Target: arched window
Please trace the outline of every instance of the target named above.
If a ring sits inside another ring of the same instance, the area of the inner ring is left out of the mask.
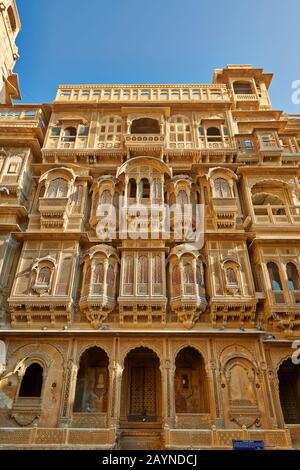
[[[107,269],[107,274],[106,278],[107,288],[108,295],[112,296],[114,295],[114,291],[115,275],[113,266],[110,263]]]
[[[142,178],[140,182],[141,192],[141,197],[144,198],[149,198],[150,196],[150,184],[148,179],[146,178]]]
[[[147,284],[148,282],[148,258],[145,256],[143,255],[139,257],[138,262],[138,282],[143,284]]]
[[[75,142],[77,133],[77,129],[74,127],[68,127],[64,129],[64,131],[62,139],[63,142],[72,143],[70,142]]]
[[[272,288],[273,291],[282,291],[282,286],[279,273],[278,266],[273,262],[269,262],[268,264],[267,262],[267,267],[269,275]]]
[[[176,414],[190,413],[194,414],[199,413],[209,413],[209,390],[207,377],[203,358],[198,351],[191,347],[186,347],[177,354],[175,363],[176,367],[174,381],[175,379],[175,404]]]
[[[187,295],[193,295],[195,292],[195,287],[194,282],[195,282],[193,269],[191,264],[189,263],[184,266],[183,276],[184,280],[183,282],[184,288],[184,293]]]
[[[50,267],[46,266],[45,266],[40,269],[37,280],[38,283],[41,284],[49,285],[51,275],[51,271]]]
[[[125,262],[125,270],[124,283],[128,284],[132,284],[133,282],[133,257],[131,256],[127,256]]]
[[[68,191],[68,183],[65,179],[61,178],[58,178],[51,181],[48,187],[47,196],[47,197],[52,198],[62,198],[67,197]]]
[[[104,264],[101,262],[95,266],[94,277],[94,281],[96,284],[103,283],[104,281]]]
[[[77,377],[75,397],[73,412],[81,412],[94,413],[92,412],[104,413],[107,411],[109,386],[109,373],[108,368],[109,360],[107,354],[97,346],[90,348],[83,353],[80,360],[80,365]]]
[[[159,201],[161,198],[161,183],[159,178],[153,178],[152,185],[152,191],[153,199]]]
[[[153,259],[153,283],[156,284],[160,284],[162,281],[162,271],[161,258],[159,255],[155,255]]]
[[[26,369],[21,385],[19,393],[19,397],[40,397],[41,395],[43,380],[43,369],[39,363],[33,363]]]
[[[99,295],[103,294],[104,282],[104,266],[103,262],[100,262],[96,264],[94,271],[94,280],[92,288],[93,288],[93,294],[98,295]]]
[[[178,203],[181,207],[187,204],[188,204],[188,198],[186,192],[184,190],[180,190],[178,193],[177,199]]]
[[[159,123],[157,119],[149,118],[140,118],[134,120],[131,125],[131,134],[160,134],[160,127]]]
[[[100,128],[98,138],[98,146],[101,148],[119,148],[121,144],[122,136],[122,121],[121,117],[117,116],[107,116],[102,118],[100,122]]]
[[[192,267],[190,263],[189,263],[184,266],[184,283],[187,284],[194,284],[194,273]]]
[[[189,119],[185,117],[181,116],[170,118],[169,123],[169,144],[170,148],[193,148],[193,142],[191,125]]]
[[[286,266],[286,271],[287,275],[288,285],[289,290],[300,290],[299,274],[297,269],[293,262],[288,262]]]
[[[228,198],[232,197],[231,192],[231,190],[229,184],[225,179],[221,178],[218,178],[214,180],[214,189],[215,197],[218,198]]]
[[[222,137],[220,131],[220,129],[216,127],[209,127],[207,130],[206,135],[207,133],[207,141],[210,142],[218,142],[222,141]]]
[[[180,269],[178,265],[174,265],[172,271],[172,288],[173,296],[177,296],[180,295],[181,291],[181,276]]]
[[[284,420],[286,424],[300,424],[300,374],[299,365],[293,364],[291,359],[288,359],[281,364],[278,372],[279,388],[280,401],[283,414]]]
[[[250,82],[242,81],[235,81],[233,84],[234,93],[237,94],[253,94],[253,91]]]
[[[136,180],[134,178],[130,178],[128,184],[128,197],[131,198],[136,198],[137,191],[137,187]]]
[[[16,30],[16,22],[15,17],[12,6],[9,6],[7,10],[9,21],[12,32],[15,32]]]
[[[226,270],[226,280],[228,285],[238,285],[238,282],[236,272],[234,268],[230,267],[229,266]]]
[[[109,190],[108,191],[107,189],[103,191],[101,195],[100,202],[102,204],[111,204],[112,200],[112,196]]]

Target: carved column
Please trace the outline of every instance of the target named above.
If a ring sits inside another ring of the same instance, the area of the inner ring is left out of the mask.
[[[76,386],[78,367],[76,363],[76,351],[77,349],[75,343],[73,343],[71,353],[69,357],[68,361],[64,369],[63,378],[63,387],[60,417],[60,426],[66,426],[70,425],[75,395],[76,390]]]

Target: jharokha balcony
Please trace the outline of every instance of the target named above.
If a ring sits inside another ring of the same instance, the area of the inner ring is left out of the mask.
[[[125,136],[125,145],[129,153],[133,156],[137,156],[141,154],[153,156],[153,155],[162,157],[165,143],[165,136],[158,134],[129,134]]]
[[[300,205],[272,205],[268,204],[266,205],[253,205],[253,224],[265,227],[276,226],[280,227],[285,226],[291,226],[296,225],[299,231],[300,217]]]
[[[43,143],[48,123],[49,115],[47,106],[29,105],[24,106],[20,105],[15,105],[11,107],[0,105],[0,126],[1,136],[0,141],[1,145],[10,144],[12,137],[15,142],[20,142],[21,145],[25,141],[34,147],[37,152],[40,152],[40,147]]]

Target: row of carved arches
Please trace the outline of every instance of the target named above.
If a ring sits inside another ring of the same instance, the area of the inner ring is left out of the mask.
[[[161,411],[161,403],[157,402],[157,394],[161,393],[161,385],[160,362],[157,353],[147,347],[139,347],[129,350],[124,360],[122,388],[123,403],[121,413],[132,419],[144,421],[148,419],[157,418]],[[204,359],[198,349],[191,346],[186,346],[179,349],[174,358],[174,372],[175,410],[176,414],[185,413],[210,413],[210,383],[206,372]],[[109,395],[111,383],[109,358],[105,350],[97,346],[93,346],[84,350],[80,357],[76,383],[76,389],[73,407],[73,412],[106,413],[108,408]],[[254,405],[257,401],[256,393],[259,386],[256,377],[258,373],[255,366],[247,359],[238,356],[229,358],[224,364],[223,372],[222,387],[228,387],[229,403]],[[300,369],[292,363],[291,358],[282,361],[278,369],[278,378],[279,396],[285,424],[300,424]],[[17,398],[42,398],[45,393],[44,384],[48,366],[40,359],[27,357],[22,372],[17,394]],[[155,384],[152,391],[156,396],[154,400],[149,398],[141,403],[141,396],[132,395],[132,385],[140,381]],[[155,380],[153,373],[149,380],[145,371],[147,368],[155,370]]]

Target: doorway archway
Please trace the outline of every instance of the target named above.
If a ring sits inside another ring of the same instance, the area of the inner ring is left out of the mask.
[[[130,351],[127,355],[125,359],[122,383],[121,420],[122,422],[131,426],[138,425],[139,427],[144,423],[146,427],[148,423],[157,424],[161,422],[161,376],[159,368],[159,358],[153,350],[143,347],[139,347]]]

